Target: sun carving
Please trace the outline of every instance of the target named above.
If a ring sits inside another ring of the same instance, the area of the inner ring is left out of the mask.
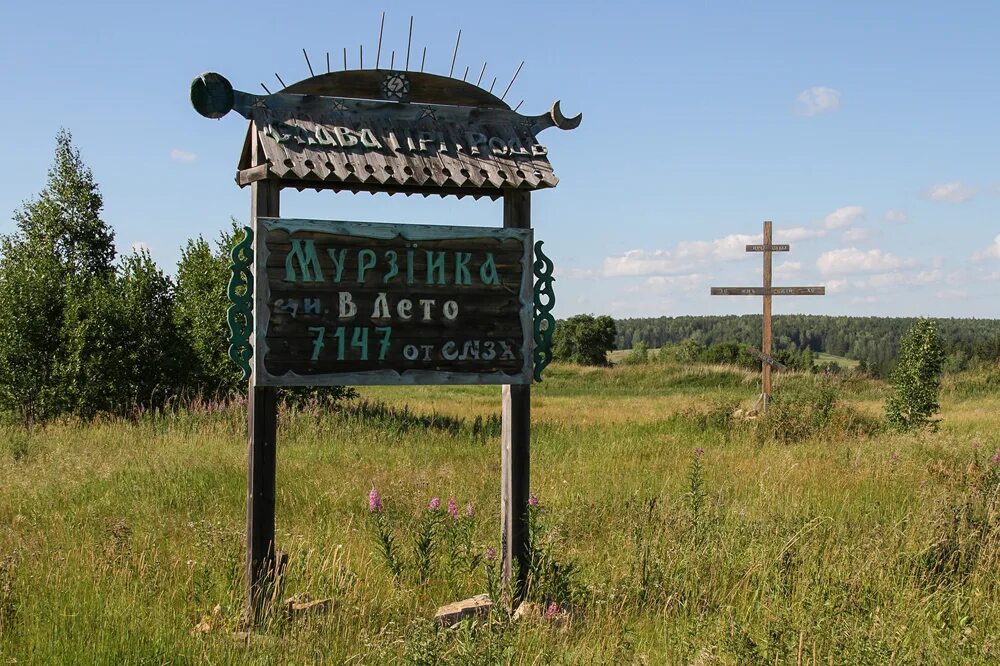
[[[381,84],[381,89],[383,94],[387,99],[400,101],[409,93],[410,87],[410,81],[404,73],[394,72],[388,74],[383,80]]]

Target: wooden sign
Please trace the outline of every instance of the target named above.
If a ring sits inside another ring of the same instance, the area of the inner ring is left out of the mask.
[[[746,252],[786,252],[790,250],[790,246],[787,244],[746,244]]]
[[[783,370],[787,369],[786,366],[779,362],[771,356],[762,352],[751,346],[747,346],[747,350],[754,356],[772,367],[778,369]]]
[[[821,286],[813,287],[711,287],[711,295],[742,295],[746,296],[785,295],[825,295],[825,287]]]
[[[259,218],[256,242],[256,277],[255,381],[256,385],[293,386],[392,384],[524,384],[531,383],[532,306],[531,264],[532,230]]]

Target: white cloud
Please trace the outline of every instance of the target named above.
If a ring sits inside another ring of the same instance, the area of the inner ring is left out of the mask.
[[[831,294],[836,293],[842,292],[848,285],[848,281],[841,279],[831,279],[826,282],[826,288],[827,292]]]
[[[855,242],[869,239],[872,235],[870,230],[862,228],[853,228],[845,231],[842,236],[842,239],[847,242]]]
[[[786,261],[774,268],[774,276],[778,278],[787,278],[798,274],[801,269],[801,263],[796,261]]]
[[[975,253],[972,257],[972,261],[981,261],[989,259],[1000,259],[1000,235],[997,235],[992,244],[982,251]]]
[[[147,243],[140,241],[135,241],[130,247],[131,251],[135,253],[143,253],[141,252],[150,253],[150,248]]]
[[[941,281],[944,277],[943,271],[936,269],[929,271],[909,272],[905,271],[880,273],[870,276],[868,283],[871,287],[878,288],[883,288],[904,285],[923,285],[930,284]]]
[[[948,290],[940,290],[935,293],[936,298],[943,300],[954,300],[963,299],[968,296],[968,292],[961,289],[952,289]]]
[[[795,242],[801,240],[825,236],[827,232],[823,229],[813,229],[799,226],[790,228],[779,228],[773,234],[778,242]]]
[[[931,186],[926,192],[926,196],[930,199],[934,201],[953,203],[962,203],[970,199],[978,193],[978,188],[965,185],[958,181],[955,181]]]
[[[871,295],[861,296],[855,297],[851,299],[851,303],[856,304],[876,304],[879,300],[877,296]]]
[[[639,291],[644,291],[646,287],[650,287],[662,289],[678,289],[686,291],[690,291],[695,289],[705,282],[705,276],[696,273],[686,275],[664,276],[651,276],[644,282],[645,286],[633,289]]]
[[[602,274],[607,277],[663,275],[673,275],[692,272],[697,267],[712,261],[731,261],[746,258],[745,245],[760,241],[758,236],[734,234],[723,238],[707,241],[682,241],[672,250],[631,250],[620,255],[606,257],[603,263]]]
[[[897,223],[902,223],[908,221],[908,215],[905,210],[891,209],[884,214],[883,219],[888,222]]]
[[[839,208],[825,217],[823,221],[824,226],[828,229],[835,229],[849,226],[864,216],[865,212],[864,208],[860,206],[847,206]]]
[[[178,162],[189,163],[198,159],[198,155],[196,153],[176,148],[170,150],[170,159]]]
[[[796,98],[795,110],[799,115],[812,116],[826,112],[837,111],[840,107],[840,101],[841,95],[839,91],[830,87],[817,86],[802,91]]]
[[[825,275],[886,272],[913,266],[916,262],[911,259],[903,259],[877,249],[865,251],[853,247],[845,249],[834,250],[823,253],[817,260],[817,268]]]

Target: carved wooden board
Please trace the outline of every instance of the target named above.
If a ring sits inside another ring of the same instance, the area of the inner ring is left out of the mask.
[[[531,270],[532,230],[260,218],[255,234],[255,283],[254,380],[257,385],[470,384],[527,384],[531,378]]]
[[[808,287],[711,287],[711,295],[738,295],[743,296],[784,295],[825,295],[825,287],[821,286],[811,286]]]

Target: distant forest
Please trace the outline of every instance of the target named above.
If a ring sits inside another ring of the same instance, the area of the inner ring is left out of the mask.
[[[916,319],[909,318],[783,315],[773,317],[775,351],[791,348],[803,351],[807,348],[864,362],[873,369],[882,371],[891,366],[898,352],[901,339]],[[616,348],[629,350],[638,341],[653,349],[692,338],[704,345],[733,342],[749,344],[759,347],[762,334],[761,315],[725,316],[691,316],[625,319],[617,320]],[[946,352],[955,362],[974,361],[1000,361],[1000,320],[982,319],[936,319]]]

